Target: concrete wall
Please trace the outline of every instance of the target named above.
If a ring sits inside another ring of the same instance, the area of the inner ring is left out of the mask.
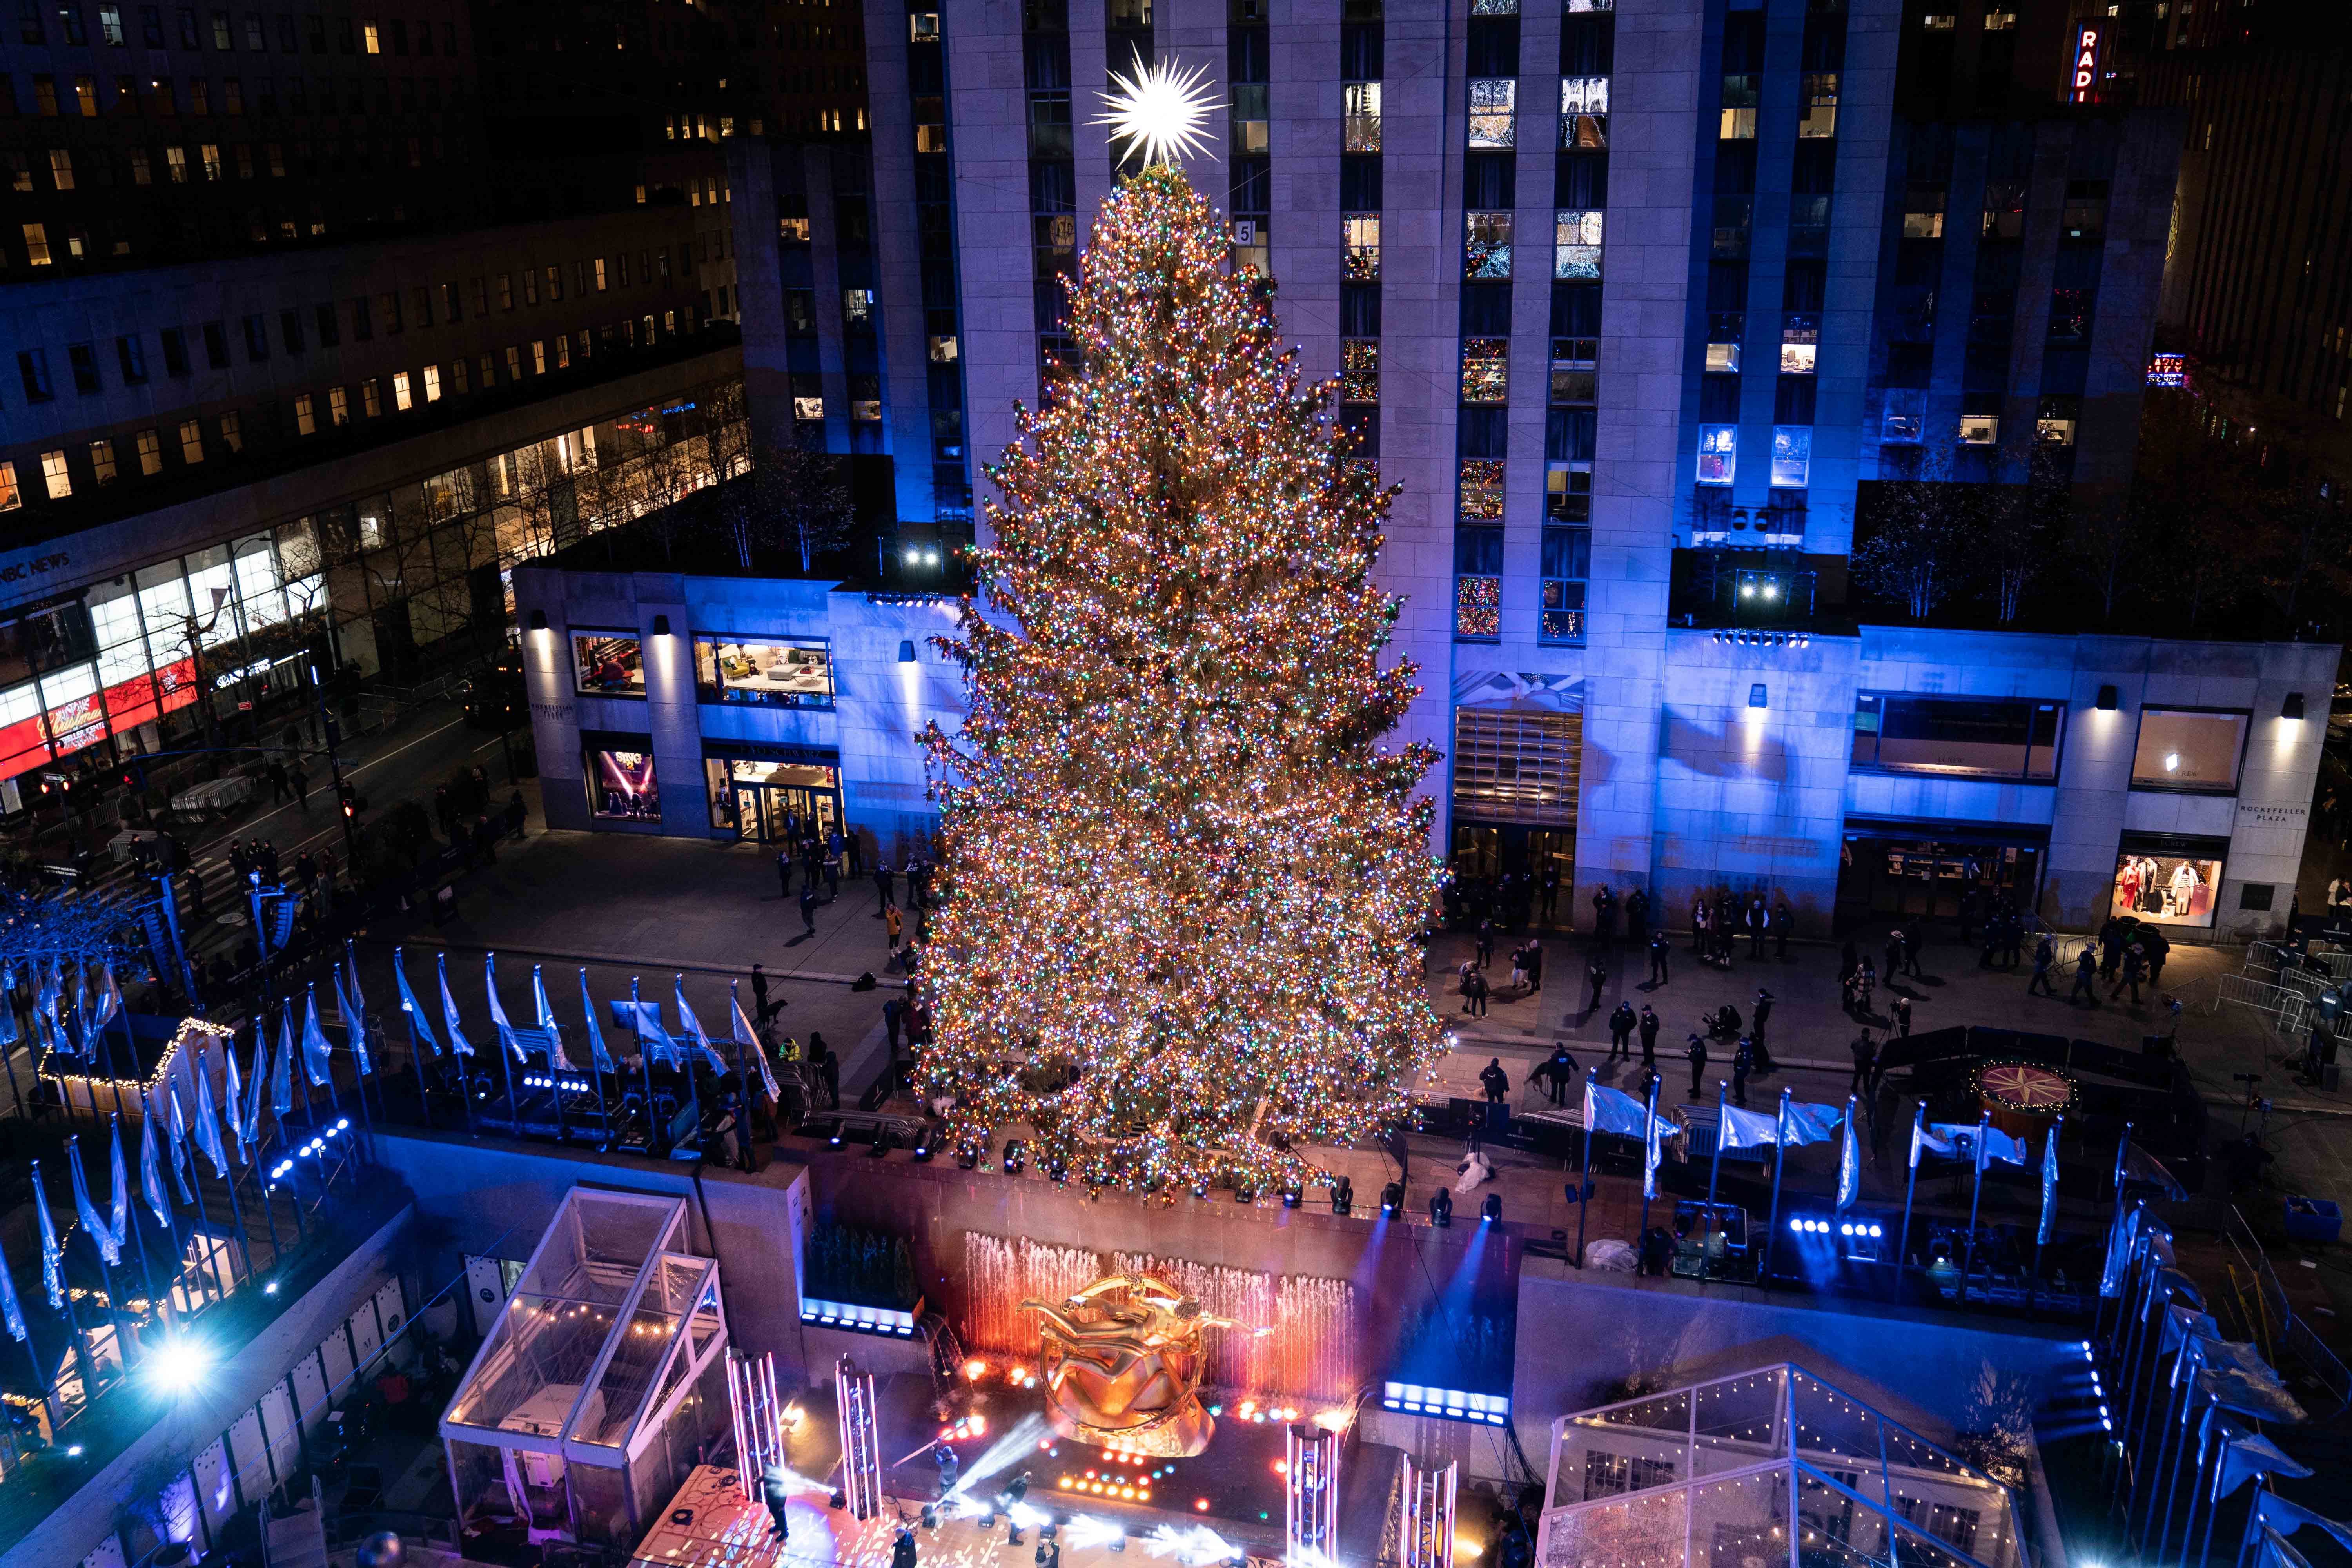
[[[463,1254],[527,1258],[569,1190],[577,1184],[688,1198],[693,1249],[719,1261],[724,1303],[734,1342],[749,1349],[773,1351],[783,1364],[796,1371],[808,1365],[799,1319],[798,1256],[791,1205],[803,1201],[806,1189],[796,1171],[772,1171],[758,1178],[715,1167],[702,1168],[698,1194],[693,1165],[544,1146],[522,1146],[413,1131],[381,1134],[376,1150],[382,1162],[408,1181],[420,1213],[432,1216],[449,1255],[427,1267],[428,1278],[455,1272]]]
[[[145,1493],[163,1466],[184,1467],[256,1405],[329,1334],[333,1332],[394,1274],[393,1248],[415,1211],[404,1207],[230,1358],[216,1365],[201,1386],[173,1402],[158,1398],[150,1427],[44,1520],[38,1530],[0,1556],[0,1568],[49,1568],[81,1558],[114,1533],[123,1510],[146,1502]]]

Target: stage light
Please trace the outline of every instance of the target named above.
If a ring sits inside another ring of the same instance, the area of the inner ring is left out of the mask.
[[[1381,1199],[1381,1208],[1383,1217],[1392,1218],[1400,1215],[1406,1190],[1402,1183],[1391,1182],[1382,1188]]]
[[[828,1146],[835,1149],[842,1148],[845,1141],[845,1131],[841,1123],[836,1121],[828,1139]]]
[[[1002,1168],[1005,1174],[1017,1174],[1025,1169],[1025,1156],[1022,1141],[1011,1138],[1006,1142],[1003,1149]]]
[[[1843,1237],[1852,1237],[1854,1233],[1854,1226],[1849,1222],[1841,1222],[1838,1232]]]
[[[1482,1224],[1489,1225],[1498,1224],[1502,1215],[1502,1206],[1499,1194],[1489,1194],[1481,1205]]]
[[[1284,1209],[1295,1209],[1299,1207],[1303,1202],[1303,1189],[1296,1184],[1289,1184],[1281,1189],[1281,1203]]]
[[[1329,1194],[1332,1211],[1336,1215],[1347,1215],[1352,1213],[1352,1184],[1347,1177],[1341,1176],[1330,1186]]]
[[[66,1458],[79,1458],[84,1452],[84,1447],[77,1442],[68,1446],[65,1450]],[[1206,1506],[1204,1500],[1202,1507]]]
[[[273,1296],[278,1293],[279,1287],[278,1281],[274,1279],[265,1282],[264,1294]]]
[[[1806,1229],[1805,1223],[1801,1218],[1792,1216],[1790,1222],[1790,1228],[1794,1232],[1801,1233]]]
[[[1255,1196],[1254,1189],[1246,1187],[1236,1187],[1234,1194],[1234,1200],[1237,1205],[1247,1205],[1254,1204]]]
[[[829,1495],[828,1507],[833,1510],[844,1510],[847,1504],[845,1492],[839,1489],[835,1489]]]
[[[1442,1188],[1433,1194],[1429,1202],[1429,1209],[1433,1223],[1438,1229],[1450,1227],[1453,1205],[1450,1194]]]
[[[176,1394],[191,1392],[202,1382],[211,1364],[211,1358],[202,1346],[180,1334],[167,1339],[148,1359],[145,1369],[150,1379],[163,1391]]]
[[[964,1145],[958,1150],[956,1163],[959,1169],[968,1171],[975,1169],[978,1163],[978,1152],[973,1146]]]
[[[1874,1239],[1883,1237],[1883,1228],[1881,1225],[1876,1223],[1873,1223],[1868,1226],[1868,1235]]]

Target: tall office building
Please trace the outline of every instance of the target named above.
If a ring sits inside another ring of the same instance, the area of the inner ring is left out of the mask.
[[[2241,931],[2284,915],[2318,744],[2294,713],[2333,684],[2333,649],[2173,643],[2055,619],[2011,630],[1998,601],[1949,600],[1922,626],[1851,571],[1856,542],[1891,527],[1889,497],[1927,484],[2068,490],[2084,516],[2118,505],[2131,469],[2180,139],[2175,111],[2079,98],[2065,6],[1844,0],[868,0],[871,160],[840,147],[799,159],[738,216],[748,341],[772,336],[803,440],[889,456],[902,525],[962,530],[989,460],[1072,359],[1059,305],[1095,209],[1123,172],[1097,117],[1111,79],[1139,60],[1200,69],[1227,110],[1186,172],[1225,209],[1235,260],[1271,278],[1283,328],[1401,494],[1381,572],[1405,603],[1394,647],[1423,673],[1408,731],[1443,749],[1436,848],[1473,873],[1550,870],[1574,885],[1578,918],[1601,881],[1684,908],[1701,890],[1788,897],[1804,926],[1957,910],[1961,894],[2002,895],[2074,924],[2179,874],[2181,926]]]
[[[85,776],[95,764],[187,742],[206,706],[232,717],[309,703],[304,679],[345,666],[402,683],[453,651],[478,653],[505,639],[505,569],[610,516],[710,475],[709,429],[740,424],[725,140],[760,131],[811,7],[775,6],[761,36],[740,37],[701,10],[641,3],[553,17],[433,0],[395,16],[352,5],[296,12],[69,1],[17,7],[0,34],[0,808],[17,809],[37,775]],[[860,86],[846,37],[807,55],[832,73],[828,114]]]

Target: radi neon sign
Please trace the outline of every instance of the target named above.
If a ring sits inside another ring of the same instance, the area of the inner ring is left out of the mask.
[[[2072,101],[2081,103],[2092,101],[2095,97],[2104,28],[2098,25],[2086,24],[2078,27],[2073,59],[2071,91]]]

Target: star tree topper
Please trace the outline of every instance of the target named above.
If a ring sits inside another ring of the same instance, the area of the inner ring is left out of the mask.
[[[1182,157],[1205,151],[1213,137],[1205,125],[1214,106],[1205,85],[1205,68],[1197,67],[1181,72],[1172,60],[1163,59],[1130,74],[1112,76],[1115,91],[1100,95],[1109,112],[1094,122],[1110,127],[1109,139],[1140,152],[1145,167],[1175,162]]]

